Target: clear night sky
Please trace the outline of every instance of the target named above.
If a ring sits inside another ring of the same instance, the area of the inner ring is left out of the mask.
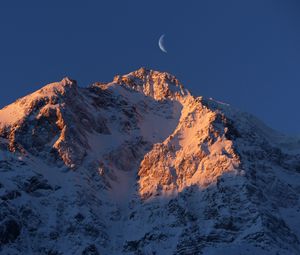
[[[59,80],[67,75],[78,81],[80,86],[86,86],[96,81],[111,81],[115,74],[124,74],[143,66],[172,73],[194,94],[214,98],[254,114],[274,128],[292,134],[300,134],[300,0],[218,0],[177,0],[170,1],[164,0],[146,1],[142,0],[54,1],[27,1],[0,1],[0,107],[39,88],[46,83]],[[157,46],[158,38],[165,33],[165,43],[168,54],[161,52]]]

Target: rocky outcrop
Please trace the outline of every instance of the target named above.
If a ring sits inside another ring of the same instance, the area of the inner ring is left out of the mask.
[[[237,172],[241,163],[238,154],[235,149],[232,140],[227,139],[228,133],[232,131],[226,125],[227,119],[219,113],[215,113],[193,99],[189,99],[185,106],[180,119],[179,124],[175,130],[163,143],[155,144],[153,148],[144,158],[140,165],[139,174],[140,195],[145,198],[154,194],[156,195],[165,193],[176,193],[181,191],[185,188],[195,184],[204,187],[216,182],[218,177],[227,172]]]
[[[21,231],[21,227],[19,223],[14,219],[10,218],[12,219],[7,219],[0,223],[0,243],[1,245],[6,244],[10,242],[14,242],[18,237],[19,236]]]
[[[177,80],[175,76],[165,72],[161,72],[145,69],[147,68],[141,68],[138,70],[130,73],[126,75],[121,76],[119,75],[114,78],[113,82],[130,88],[134,90],[142,93],[147,96],[149,96],[157,100],[161,100],[173,98],[177,98],[185,95],[189,93],[188,91],[184,89],[183,85]]]

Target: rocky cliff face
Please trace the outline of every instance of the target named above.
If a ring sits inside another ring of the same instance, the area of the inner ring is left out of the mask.
[[[283,136],[267,127],[253,116],[233,109],[228,105],[209,99],[192,96],[175,77],[169,74],[142,68],[126,75],[116,76],[111,83],[96,83],[87,88],[79,88],[74,80],[65,78],[60,82],[50,84],[0,110],[0,253],[8,254],[227,254],[300,254],[299,194],[300,190],[300,139]]]

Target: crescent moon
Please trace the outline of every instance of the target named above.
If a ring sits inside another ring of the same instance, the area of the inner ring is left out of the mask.
[[[164,45],[164,40],[165,34],[163,34],[159,39],[158,45],[159,45],[160,50],[164,52],[165,53],[167,53],[167,51]]]

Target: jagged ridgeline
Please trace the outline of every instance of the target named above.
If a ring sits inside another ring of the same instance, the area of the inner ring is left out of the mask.
[[[52,83],[0,110],[0,254],[83,254],[116,254],[227,254],[231,255],[242,254],[300,254],[300,207],[299,203],[300,181],[300,142],[298,138],[285,136],[276,132],[251,115],[237,110],[224,103],[201,97],[194,96],[171,74],[142,68],[126,75],[118,75],[109,83],[97,82],[86,88],[80,87],[73,79],[65,78],[59,82]]]

